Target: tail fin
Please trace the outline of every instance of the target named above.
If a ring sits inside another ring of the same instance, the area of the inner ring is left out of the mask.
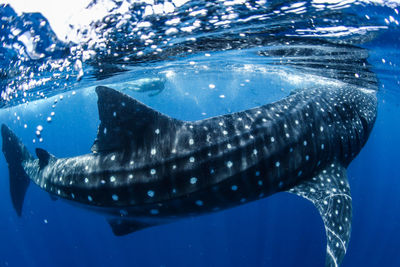
[[[19,216],[21,216],[24,199],[30,180],[23,167],[23,162],[33,159],[25,146],[21,142],[18,138],[6,125],[2,124],[1,129],[2,139],[3,143],[2,150],[5,156],[9,169],[10,190],[11,196],[12,201],[14,208]]]

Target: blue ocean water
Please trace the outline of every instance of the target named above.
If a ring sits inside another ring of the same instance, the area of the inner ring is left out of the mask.
[[[89,11],[100,5],[117,5],[107,15],[82,29],[75,25],[70,29],[76,38],[55,36],[51,28],[44,27],[42,14],[19,13],[14,11],[11,4],[1,6],[1,83],[0,122],[10,126],[31,151],[40,146],[58,157],[70,157],[90,152],[98,128],[97,98],[93,88],[97,85],[105,85],[119,89],[163,113],[180,119],[195,120],[246,109],[280,99],[296,88],[350,84],[378,90],[378,118],[368,142],[349,167],[348,174],[353,200],[353,225],[349,248],[341,266],[400,266],[398,252],[400,248],[400,185],[397,165],[400,131],[399,56],[400,40],[398,2],[350,1],[346,2],[330,1],[295,2],[265,1],[180,1],[149,3],[145,1],[122,1],[130,7],[122,13],[120,1],[93,1],[84,9]],[[22,218],[16,215],[10,200],[7,163],[0,155],[0,207],[1,213],[0,266],[324,266],[326,245],[324,227],[318,212],[310,202],[288,193],[281,193],[235,208],[204,216],[185,219],[169,224],[150,228],[122,237],[114,236],[104,217],[62,200],[54,201],[38,187],[31,185],[26,196]],[[174,11],[168,14],[166,2],[174,5]],[[155,12],[161,3],[165,12]],[[39,135],[35,134],[39,125],[44,128]],[[29,40],[37,35],[35,42]]]

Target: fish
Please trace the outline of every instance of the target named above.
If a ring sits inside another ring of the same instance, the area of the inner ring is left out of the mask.
[[[36,148],[36,159],[32,155],[10,128],[3,124],[1,130],[3,144],[2,149],[8,164],[12,205],[21,217],[25,194],[30,183],[34,183],[54,197],[77,203],[106,217],[115,235],[121,236],[149,227],[172,222],[184,218],[215,212],[264,198],[279,192],[289,192],[311,201],[318,210],[324,223],[327,241],[325,266],[339,266],[345,255],[350,239],[352,215],[352,201],[346,169],[367,141],[377,116],[377,102],[376,91],[349,86],[326,88],[296,89],[281,100],[243,111],[195,121],[182,121],[163,114],[121,92],[105,86],[97,86],[99,124],[97,136],[91,149],[92,153],[69,158],[59,158],[40,148]]]
[[[149,92],[148,96],[155,96],[161,93],[165,88],[166,79],[163,77],[156,77],[152,78],[140,78],[140,79],[128,82],[120,83],[117,86],[123,91],[127,90],[131,91],[144,93],[145,92]]]

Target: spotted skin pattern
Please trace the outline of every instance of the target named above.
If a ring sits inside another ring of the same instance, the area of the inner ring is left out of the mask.
[[[323,220],[326,232],[327,240],[327,249],[326,266],[337,266],[342,260],[346,253],[350,238],[351,228],[352,210],[350,188],[346,177],[346,170],[338,164],[332,164],[324,169],[320,174],[308,181],[306,181],[288,191],[311,201],[317,208]]]
[[[345,255],[349,240],[351,227],[351,197],[345,169],[361,149],[367,140],[376,118],[376,97],[374,92],[348,87],[340,88],[297,90],[280,101],[244,111],[193,122],[181,121],[168,117],[121,93],[110,88],[97,86],[100,123],[97,138],[92,148],[93,153],[72,158],[56,158],[42,150],[36,152],[39,159],[27,158],[22,161],[22,167],[33,182],[52,195],[82,204],[107,216],[115,234],[122,235],[147,227],[186,217],[217,211],[259,199],[281,191],[288,191],[310,200],[318,209],[324,222],[328,240],[326,266],[338,266]],[[2,126],[3,148],[7,136],[12,136],[11,130]],[[10,166],[10,180],[12,171]]]

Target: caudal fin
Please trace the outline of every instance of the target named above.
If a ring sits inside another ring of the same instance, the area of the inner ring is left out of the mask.
[[[18,138],[6,125],[2,124],[1,128],[2,140],[3,142],[2,146],[2,150],[5,156],[8,166],[9,170],[10,190],[11,197],[14,208],[19,216],[21,216],[24,199],[30,180],[23,167],[23,163],[29,160],[33,159],[25,146],[21,142]]]

